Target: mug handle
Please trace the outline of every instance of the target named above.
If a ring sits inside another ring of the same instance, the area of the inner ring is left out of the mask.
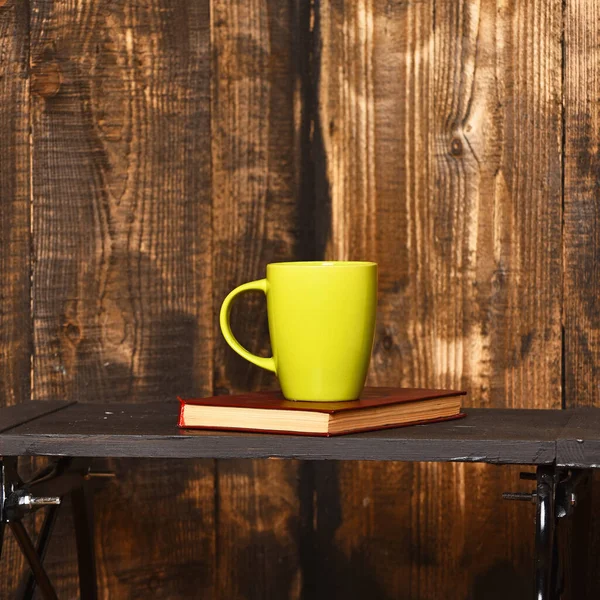
[[[266,296],[267,290],[267,279],[261,279],[241,285],[229,293],[223,302],[220,312],[220,327],[223,335],[226,341],[232,349],[245,359],[254,364],[262,368],[275,373],[275,362],[273,357],[266,358],[255,355],[244,348],[237,340],[232,332],[230,324],[230,316],[233,300],[240,294],[250,291],[262,291]]]

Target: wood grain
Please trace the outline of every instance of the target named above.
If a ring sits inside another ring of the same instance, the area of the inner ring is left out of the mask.
[[[561,407],[561,157],[561,3],[505,3],[500,7],[490,1],[400,3],[334,0],[320,3],[321,68],[319,86],[319,116],[324,137],[333,225],[327,258],[378,260],[380,267],[380,297],[378,323],[370,382],[381,385],[423,385],[467,388],[474,406]],[[320,493],[338,504],[338,527],[321,522],[339,559],[335,567],[320,571],[321,580],[347,572],[349,597],[377,582],[377,597],[436,598],[442,588],[454,598],[479,597],[488,589],[510,590],[512,597],[526,597],[529,590],[528,572],[517,559],[529,554],[532,537],[525,534],[529,510],[493,501],[518,480],[515,470],[502,475],[487,468],[429,465],[410,467],[366,467],[344,464],[321,478],[329,482]],[[382,517],[381,505],[396,503],[397,511]],[[387,546],[386,560],[367,560]],[[410,542],[410,554],[395,542],[399,537]],[[352,565],[372,564],[358,574]],[[361,498],[377,498],[373,503],[361,505]],[[492,515],[501,515],[502,533]],[[398,493],[406,489],[406,499],[398,503]]]
[[[0,4],[0,164],[0,407],[19,404],[30,398],[31,315],[30,310],[30,160],[29,131],[30,122],[28,69],[29,57],[29,28],[27,4],[16,0],[9,0]],[[0,568],[0,596],[14,593],[25,563],[11,533],[5,533],[5,546]]]
[[[0,406],[17,404],[29,398],[30,386],[31,320],[30,315],[30,162],[29,129],[30,119],[27,72],[29,59],[29,28],[27,7],[24,3],[13,0],[0,7],[0,57],[0,131],[0,150],[2,157],[0,164],[0,281],[3,289],[0,298]]]
[[[600,290],[600,274],[598,269],[600,246],[600,215],[598,203],[600,184],[599,124],[600,74],[597,39],[600,34],[599,11],[595,3],[585,0],[567,0],[565,4],[564,57],[564,220],[563,241],[564,268],[564,398],[566,407],[589,406],[600,406],[600,389],[598,382],[600,371],[600,311],[598,301]],[[588,572],[596,572],[600,567],[600,533],[594,528],[587,567]],[[589,578],[588,597],[596,597],[600,592],[599,578]],[[597,494],[592,500],[592,515],[600,509],[600,501]],[[596,473],[593,478],[595,490],[600,486],[600,479]]]
[[[177,407],[174,402],[140,404],[129,403],[107,404],[84,403],[73,405],[23,424],[0,434],[0,455],[57,455],[117,458],[285,458],[345,460],[439,461],[529,464],[552,464],[556,458],[556,442],[570,417],[567,412],[558,410],[495,409],[466,409],[466,419],[449,420],[425,426],[403,427],[339,436],[332,438],[278,434],[200,430],[180,430],[176,427]],[[279,472],[278,466],[270,466],[273,472]],[[270,470],[263,461],[261,469]],[[232,472],[237,465],[229,465]],[[232,488],[227,496],[236,491]]]
[[[299,93],[291,33],[296,13],[294,3],[266,0],[250,3],[240,0],[213,0],[211,4],[213,85],[212,90],[212,148],[214,315],[215,332],[214,377],[215,393],[227,393],[276,386],[272,375],[243,360],[225,344],[218,327],[218,311],[227,293],[240,284],[265,277],[266,263],[292,259],[297,248],[299,223],[297,181],[299,134],[297,129]],[[224,598],[298,598],[300,575],[297,522],[299,515],[296,474],[298,466],[294,463],[239,461],[219,463],[217,486],[218,518],[217,546],[218,550],[217,594]],[[270,356],[265,298],[253,294],[239,300],[233,310],[232,327],[237,337],[252,352]]]
[[[62,409],[72,404],[64,401],[31,401],[27,402],[23,402],[17,405],[1,408],[0,433],[7,431],[35,419]],[[4,452],[3,455],[11,455],[10,452]]]
[[[30,397],[30,365],[33,369],[33,397],[122,402],[270,387],[275,380],[230,352],[217,330],[216,315],[225,293],[240,283],[264,276],[264,264],[275,259],[372,258],[380,263],[379,320],[369,383],[467,388],[472,406],[551,408],[598,404],[597,218],[598,166],[598,9],[590,0],[475,0],[274,2],[156,0],[72,3],[65,0],[0,0],[0,148],[0,276],[0,405],[15,405]],[[521,504],[498,505],[492,498],[515,486],[518,472],[474,465],[307,464],[227,461],[215,468],[214,463],[114,463],[120,477],[97,496],[101,593],[117,600],[145,592],[172,599],[201,591],[203,597],[264,598],[318,598],[344,591],[346,596],[438,598],[440,589],[457,598],[529,597],[531,507]],[[264,298],[246,298],[234,311],[233,330],[253,352],[269,353]],[[63,596],[76,595],[74,548],[65,510],[47,561]],[[11,544],[2,566],[0,596],[17,582],[22,561]],[[120,509],[124,498],[132,509],[126,519]]]
[[[564,308],[565,330],[565,389],[567,406],[600,406],[600,389],[598,385],[600,358],[600,311],[597,300],[600,289],[600,275],[598,269],[598,254],[600,250],[600,235],[598,197],[600,186],[600,158],[598,152],[600,113],[597,102],[600,98],[600,70],[598,66],[598,50],[596,42],[600,33],[598,7],[592,2],[570,0],[566,2],[565,25],[565,63],[564,216],[564,275],[565,297]]]
[[[34,331],[34,398],[77,398],[81,401],[161,399],[180,393],[203,394],[212,390],[212,319],[210,168],[210,40],[208,4],[164,0],[71,3],[63,0],[31,2],[32,55],[33,222],[35,268],[33,275]],[[126,599],[146,589],[163,598],[179,598],[193,588],[211,595],[214,536],[213,462],[139,465],[132,463],[114,465],[121,477],[98,498],[96,519],[101,595]],[[73,546],[66,545],[63,554],[48,556],[52,574],[62,598],[76,595]],[[137,548],[135,560],[122,561],[123,550]],[[186,578],[181,577],[182,564],[190,567]]]

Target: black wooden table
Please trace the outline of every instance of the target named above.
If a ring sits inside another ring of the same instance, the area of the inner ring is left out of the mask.
[[[330,438],[207,431],[183,431],[176,428],[178,404],[172,401],[148,404],[82,404],[54,401],[30,402],[0,410],[0,557],[5,523],[11,527],[31,567],[31,573],[21,587],[20,598],[32,598],[37,583],[45,599],[56,599],[56,595],[44,570],[42,562],[58,506],[66,494],[70,494],[74,512],[82,600],[97,598],[90,505],[85,496],[86,480],[97,474],[90,472],[90,462],[93,457],[194,458],[289,458],[315,460],[443,461],[535,465],[538,472],[522,474],[537,481],[533,494],[506,493],[507,499],[528,500],[536,503],[536,555],[535,560],[536,600],[554,600],[560,598],[562,585],[556,546],[555,530],[558,519],[573,514],[577,494],[585,489],[590,469],[600,467],[600,410],[565,411],[533,410],[469,409],[466,419]],[[21,481],[17,471],[18,456],[50,456],[56,461],[28,482]],[[41,507],[48,507],[45,522],[35,548],[21,522],[22,516]]]

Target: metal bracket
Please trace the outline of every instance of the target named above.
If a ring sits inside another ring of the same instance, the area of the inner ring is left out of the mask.
[[[30,480],[25,482],[19,477],[16,457],[0,457],[0,559],[2,555],[3,535],[7,524],[10,528],[30,566],[31,573],[27,575],[20,589],[18,597],[24,600],[32,600],[37,585],[45,600],[57,600],[57,596],[43,566],[43,561],[59,508],[64,498],[70,495],[73,512],[77,547],[80,587],[80,596],[82,600],[97,600],[97,594],[93,537],[93,525],[85,492],[85,482],[91,477],[113,475],[108,473],[91,473],[89,460],[62,458],[40,471]],[[35,548],[22,522],[23,517],[43,507],[49,508]]]

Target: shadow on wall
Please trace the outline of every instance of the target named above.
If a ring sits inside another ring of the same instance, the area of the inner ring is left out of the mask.
[[[368,540],[348,556],[336,539],[336,534],[342,523],[342,508],[340,498],[340,488],[337,464],[327,461],[322,462],[302,461],[300,471],[299,490],[302,518],[302,531],[300,541],[300,551],[304,576],[302,592],[302,600],[329,600],[333,598],[381,600],[394,600],[392,596],[386,593],[378,582],[379,578],[372,561],[377,559],[370,551]]]
[[[203,395],[198,376],[198,362],[201,358],[197,356],[196,342],[198,338],[198,325],[196,316],[179,311],[166,311],[157,315],[152,327],[152,335],[154,339],[146,356],[143,371],[149,375],[145,378],[150,386],[149,395],[155,396],[159,399],[172,398],[176,395],[188,396]]]
[[[107,264],[91,270],[81,269],[71,283],[67,302],[62,303],[59,327],[58,350],[47,353],[46,358],[37,368],[44,369],[43,379],[49,371],[54,380],[62,372],[60,385],[68,392],[70,377],[73,383],[72,396],[81,401],[102,401],[131,402],[138,398],[147,401],[160,401],[180,395],[205,395],[210,377],[210,361],[206,360],[211,350],[210,342],[212,323],[199,323],[199,314],[169,307],[160,290],[170,285],[168,278],[144,253],[116,253]],[[186,304],[191,292],[182,288],[174,297]],[[101,289],[96,274],[97,269],[108,273]],[[197,288],[194,292],[202,297],[204,292]]]
[[[349,550],[348,541],[340,531],[344,518],[352,520],[355,514],[344,515],[344,501],[341,490],[338,466],[332,461],[317,462],[305,461],[301,463],[299,487],[302,516],[302,534],[300,540],[300,551],[304,577],[302,595],[302,600],[328,600],[332,598],[382,600],[428,600],[433,592],[426,582],[426,569],[413,581],[406,581],[406,588],[398,580],[398,570],[412,569],[418,560],[420,567],[441,568],[439,541],[434,537],[421,539],[419,546],[410,545],[410,531],[405,520],[376,525],[356,546]],[[516,570],[511,562],[502,560],[497,562],[484,572],[468,577],[467,585],[471,587],[465,594],[465,600],[529,600],[533,595],[533,569],[524,569],[526,576]],[[439,590],[443,598],[458,598],[459,590]],[[477,565],[477,557],[472,555],[468,562]],[[391,591],[390,584],[397,592]]]
[[[533,597],[533,569],[531,580],[525,579],[517,573],[512,564],[506,561],[497,563],[485,572],[476,576],[472,594],[468,600],[505,600],[509,598],[513,600],[527,600]]]

